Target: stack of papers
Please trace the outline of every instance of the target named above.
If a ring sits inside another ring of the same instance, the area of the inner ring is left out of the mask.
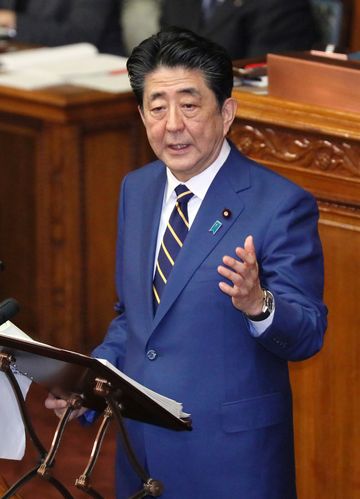
[[[131,378],[121,371],[120,371],[107,360],[98,358],[97,360],[116,373],[116,374],[153,400],[163,407],[172,414],[176,417],[181,418],[189,418],[191,414],[183,412],[183,404],[164,396],[142,385]]]
[[[52,48],[41,48],[2,54],[0,56],[0,85],[4,85],[29,90],[67,83],[88,87],[111,92],[126,92],[131,90],[127,75],[126,66],[127,58],[108,54],[100,54],[94,45],[86,43],[80,43]]]

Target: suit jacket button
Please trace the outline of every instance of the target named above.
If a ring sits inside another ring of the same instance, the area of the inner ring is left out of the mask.
[[[152,361],[156,359],[158,355],[156,351],[152,349],[151,349],[147,351],[146,355],[148,359],[148,360]]]

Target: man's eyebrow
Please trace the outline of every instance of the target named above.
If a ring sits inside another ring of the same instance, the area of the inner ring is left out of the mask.
[[[181,89],[176,93],[183,94],[188,94],[198,96],[200,96],[200,91],[193,87],[188,87],[186,88]]]
[[[186,87],[181,89],[180,89],[175,93],[180,94],[184,94],[196,96],[200,96],[200,92],[194,87]],[[153,92],[150,96],[150,101],[153,101],[157,99],[157,98],[161,98],[165,96],[167,92],[161,91],[163,92],[158,91],[160,92]]]

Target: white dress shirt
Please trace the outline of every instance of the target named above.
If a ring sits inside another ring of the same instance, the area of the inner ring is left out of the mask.
[[[189,179],[185,184],[190,191],[194,194],[188,203],[188,215],[190,228],[210,186],[216,175],[226,160],[230,152],[230,146],[227,140],[224,140],[222,147],[218,156],[214,162],[205,170]],[[168,167],[166,170],[167,176],[167,184],[165,188],[161,215],[157,239],[157,244],[154,265],[154,273],[162,239],[169,219],[172,211],[175,205],[177,196],[174,190],[181,182],[171,173]],[[273,321],[274,312],[266,319],[262,321],[253,321],[249,320],[250,328],[252,335],[256,337],[262,334]],[[219,274],[219,281],[221,279]]]

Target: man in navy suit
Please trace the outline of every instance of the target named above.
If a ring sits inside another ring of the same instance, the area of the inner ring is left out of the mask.
[[[127,175],[121,188],[116,280],[119,298],[116,315],[103,342],[92,355],[105,358],[134,379],[157,392],[184,403],[184,410],[192,414],[193,432],[179,432],[130,420],[127,426],[137,456],[150,475],[165,483],[164,499],[292,499],[296,497],[294,462],[292,409],[288,362],[306,359],[320,350],[326,325],[326,308],[322,302],[323,282],[323,258],[317,229],[318,213],[316,202],[310,194],[288,180],[243,156],[226,138],[236,113],[236,102],[231,96],[233,76],[231,60],[223,48],[188,31],[169,29],[149,38],[134,49],[128,63],[129,75],[151,146],[159,159]],[[187,205],[189,229],[159,299],[153,293],[153,281],[169,217],[176,202],[174,190],[180,183],[193,194]],[[140,488],[139,480],[119,448],[117,456],[117,499],[128,498]],[[61,402],[48,399],[47,407],[62,407]]]
[[[120,14],[121,0],[0,0],[0,27],[8,27],[14,36],[14,40],[21,43],[48,46],[55,46],[83,42],[93,43],[101,52],[124,56],[125,51],[123,45],[120,23]]]
[[[305,0],[167,0],[162,0],[160,23],[162,28],[174,25],[180,27],[189,29],[220,44],[226,48],[232,59],[251,58],[265,55],[269,52],[282,52],[292,50],[308,50],[320,41],[320,32],[314,17],[310,1]]]

